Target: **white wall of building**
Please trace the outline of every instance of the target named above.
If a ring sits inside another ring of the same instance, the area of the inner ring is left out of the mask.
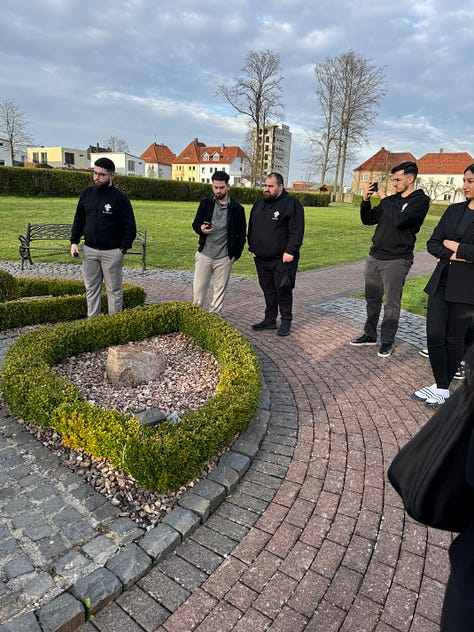
[[[90,166],[93,167],[95,161],[102,157],[108,158],[114,162],[116,171],[116,174],[138,176],[145,177],[147,163],[141,158],[125,152],[104,152],[100,153],[91,153],[90,158]]]

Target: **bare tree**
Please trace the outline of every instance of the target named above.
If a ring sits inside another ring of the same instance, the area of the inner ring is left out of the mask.
[[[33,143],[32,137],[27,130],[29,123],[23,110],[19,105],[15,103],[14,99],[6,96],[0,103],[0,136],[8,141],[9,145],[12,165],[15,165],[15,155],[26,151],[27,146]]]
[[[251,167],[250,176],[252,187],[263,178],[263,149],[265,128],[273,121],[281,117],[283,106],[280,97],[282,90],[281,84],[283,80],[281,73],[280,58],[278,54],[268,49],[264,51],[250,51],[247,55],[244,64],[241,69],[242,76],[234,78],[234,82],[232,86],[222,85],[218,86],[217,93],[223,95],[232,107],[249,121],[252,140],[251,149],[248,153]]]
[[[125,140],[116,136],[112,135],[113,136],[109,136],[105,142],[106,147],[112,152],[125,152],[125,153],[129,152],[129,146]]]
[[[322,115],[322,122],[317,138],[323,150],[323,156],[321,174],[324,181],[331,159],[335,164],[334,187],[334,196],[336,200],[342,195],[344,178],[347,161],[360,143],[368,140],[368,129],[376,116],[379,103],[386,90],[386,82],[383,68],[377,67],[369,60],[350,50],[334,58],[328,58],[314,68],[318,84],[317,96]]]

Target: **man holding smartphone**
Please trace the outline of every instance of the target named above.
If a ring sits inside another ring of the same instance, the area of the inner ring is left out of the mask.
[[[399,322],[402,292],[406,277],[413,263],[415,240],[429,208],[430,199],[422,190],[414,188],[418,172],[416,162],[406,161],[391,169],[394,194],[387,197],[378,187],[378,183],[371,182],[364,193],[360,208],[361,220],[364,225],[377,225],[372,239],[372,243],[365,269],[365,295],[367,315],[363,334],[349,343],[354,346],[377,345],[377,327],[382,305],[382,300],[385,295],[384,312],[381,328],[381,344],[378,351],[379,357],[389,357],[393,351],[393,345]],[[376,191],[381,203],[371,208],[371,198]]]
[[[225,292],[230,276],[233,263],[241,256],[246,239],[246,221],[244,207],[230,197],[229,175],[224,171],[217,171],[211,176],[213,195],[201,201],[192,225],[193,229],[199,236],[199,243],[198,250],[195,255],[195,267],[193,285],[193,303],[202,307],[212,277],[214,286],[212,301],[209,308],[210,312],[220,314],[224,300]]]

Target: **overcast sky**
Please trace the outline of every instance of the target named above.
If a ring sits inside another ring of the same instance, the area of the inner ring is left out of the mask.
[[[370,134],[370,144],[360,147],[353,168],[383,146],[392,151],[410,151],[417,157],[440,150],[474,152],[472,121],[472,100],[467,85],[474,77],[472,7],[449,0],[403,0],[363,4],[349,0],[236,0],[230,1],[150,0],[0,0],[0,98],[11,97],[23,108],[30,123],[29,130],[38,145],[86,148],[89,144],[104,143],[112,134],[126,140],[132,153],[139,156],[151,142],[165,143],[176,155],[195,137],[208,145],[243,145],[246,126],[222,97],[216,96],[216,87],[238,76],[248,51],[270,49],[280,55],[283,81],[284,122],[293,134],[290,181],[306,179],[309,175],[305,160],[311,153],[306,140],[319,125],[314,68],[317,63],[351,49],[385,71],[388,90]]]

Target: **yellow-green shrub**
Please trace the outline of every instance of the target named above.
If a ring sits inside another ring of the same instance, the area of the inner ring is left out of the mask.
[[[231,442],[235,435],[245,429],[256,411],[260,392],[260,372],[258,360],[250,344],[224,320],[189,303],[171,302],[123,311],[118,314],[58,325],[50,329],[45,328],[22,336],[9,348],[4,361],[1,382],[4,398],[15,415],[31,422],[50,426],[60,433],[68,445],[84,450],[95,456],[108,458],[112,464],[125,470],[147,488],[163,492],[184,485],[197,475],[205,462]],[[173,331],[181,331],[193,337],[199,345],[212,352],[220,364],[221,374],[216,394],[202,409],[186,414],[178,424],[164,422],[155,428],[141,427],[134,418],[128,419],[121,413],[99,409],[84,401],[77,389],[55,374],[51,367],[69,356]]]

